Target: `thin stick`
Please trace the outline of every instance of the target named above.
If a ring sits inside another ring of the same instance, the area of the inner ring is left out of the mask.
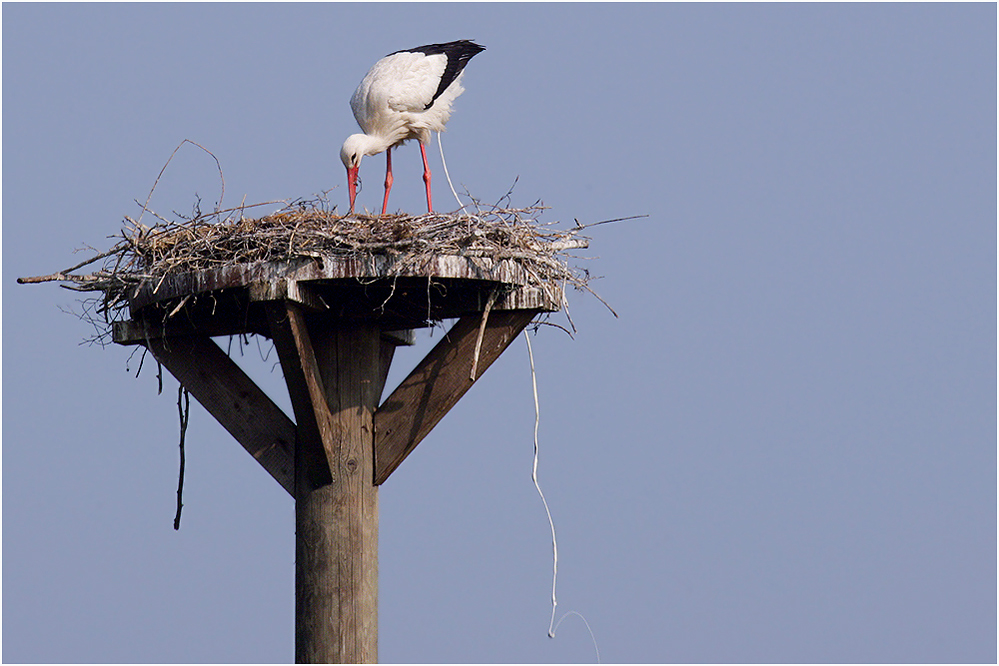
[[[121,251],[122,247],[120,243],[108,251],[99,254],[76,265],[62,271],[63,274],[71,273],[76,270],[92,263],[100,259],[102,259],[117,253]]]
[[[174,522],[174,529],[179,531],[183,504],[182,500],[185,466],[185,437],[189,419],[190,401],[190,394],[186,390],[182,384],[180,384],[178,394],[178,407],[180,418],[180,462],[176,512]]]
[[[170,319],[181,310],[191,297],[191,294],[186,294],[174,308],[166,317],[166,319]]]
[[[584,285],[584,287],[587,291],[601,302],[615,317],[615,318],[619,318],[619,316],[613,308],[601,297],[587,285]]]
[[[245,204],[245,196],[242,204],[235,207],[224,209],[220,209],[208,214],[205,214],[198,218],[192,221],[208,219],[218,216],[224,213],[228,213],[245,210],[245,209],[258,207],[277,204],[285,204],[286,208],[280,209],[278,213],[287,210],[288,199],[283,199],[267,201],[250,204]],[[166,221],[171,227],[185,227],[185,222],[177,223]],[[143,225],[146,230],[152,229]],[[134,224],[137,222],[129,220]]]
[[[574,339],[573,332],[561,325],[553,322],[547,321],[536,321],[531,323],[535,330],[542,325],[550,326],[561,330],[565,333],[571,338]]]
[[[210,151],[203,146],[195,142],[185,138],[173,151],[159,173],[148,195],[138,219],[136,222],[141,222],[142,217],[148,209],[148,205],[160,179],[173,158],[179,150],[185,143],[189,143],[201,149],[210,155],[215,161],[219,171],[222,187],[219,201],[216,208],[219,209],[224,198],[225,184],[224,178],[218,158]]]
[[[642,215],[636,215],[600,221],[584,225],[579,225],[577,220],[577,227],[570,233],[574,233],[584,229],[605,224],[636,219],[647,218],[651,216],[648,214],[644,214]]]
[[[477,371],[477,367],[483,338],[488,319],[488,316],[497,298],[499,288],[494,288],[491,292],[487,300],[483,313],[479,329],[474,352],[472,368],[470,374],[470,380],[475,382]]]
[[[492,207],[494,209],[499,209],[501,204],[505,199],[508,203],[508,204],[512,201],[511,197],[514,189],[519,181],[519,176],[518,174],[508,190]]]
[[[565,294],[566,281],[562,280],[562,286],[561,297],[563,309],[564,309],[568,322],[573,332],[574,333],[578,332],[574,324],[569,308],[568,300]],[[569,337],[573,337],[571,333]]]
[[[57,281],[72,282],[79,282],[83,283],[96,281],[98,278],[91,275],[84,276],[68,275],[62,272],[42,276],[21,277],[17,279],[18,284],[32,284]]]
[[[118,253],[123,249],[120,243],[108,251],[101,253],[74,266],[56,273],[44,276],[27,277],[17,278],[18,284],[27,284],[54,281],[86,280],[86,276],[77,276],[69,275],[73,271],[88,265],[94,262]]]

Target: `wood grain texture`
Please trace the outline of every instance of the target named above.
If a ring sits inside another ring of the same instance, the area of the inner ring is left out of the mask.
[[[150,304],[194,294],[239,288],[248,289],[252,301],[293,300],[318,310],[327,309],[321,294],[331,282],[360,279],[366,282],[380,278],[396,279],[405,276],[439,280],[453,279],[502,283],[524,289],[527,301],[522,301],[514,294],[509,301],[497,304],[498,308],[530,307],[527,302],[537,303],[534,307],[556,312],[561,306],[563,291],[553,284],[538,286],[518,260],[452,255],[438,255],[428,259],[418,267],[399,272],[400,257],[375,255],[367,258],[336,256],[229,265],[217,268],[172,275],[163,280],[141,285],[129,298],[133,314]]]
[[[338,435],[329,407],[305,318],[300,306],[290,301],[268,303],[266,309],[271,336],[279,357],[293,407],[298,428],[296,455],[308,458],[310,463],[302,467],[307,473],[296,476],[297,481],[315,488],[332,482],[335,463],[333,451]]]
[[[145,341],[155,358],[171,372],[224,428],[290,493],[294,494],[294,454],[296,434],[296,426],[213,341],[205,336],[183,336],[169,339],[153,338]]]
[[[481,314],[460,318],[444,337],[376,411],[374,416],[375,438],[375,483],[381,485],[474,383],[470,376],[482,320]],[[482,333],[476,376],[481,376],[537,314],[538,310],[492,311]]]
[[[380,381],[378,329],[370,325],[333,325],[313,328],[311,339],[335,431],[332,454],[334,482],[317,488],[299,487],[296,497],[296,662],[302,663],[377,663],[378,531],[378,493],[373,481],[373,418]],[[301,456],[296,459],[296,469],[301,473],[309,461]]]

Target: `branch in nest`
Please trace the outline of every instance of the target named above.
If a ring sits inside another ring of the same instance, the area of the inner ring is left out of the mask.
[[[185,138],[174,150],[169,157],[159,173],[151,189],[143,206],[136,224],[140,223],[144,213],[148,210],[148,206],[154,192],[163,174],[178,151],[186,144],[194,145],[210,155],[214,159],[218,169],[221,182],[221,192],[218,207],[221,207],[222,200],[224,200],[225,184],[224,178],[219,160],[213,153],[203,146],[195,142]]]
[[[326,207],[317,208],[315,202],[279,202],[287,204],[277,212],[258,218],[244,218],[244,210],[260,204],[242,204],[236,208],[196,214],[193,218],[147,225],[127,217],[116,246],[66,270],[43,276],[20,278],[20,283],[61,282],[69,289],[103,292],[94,311],[108,323],[127,312],[128,302],[136,287],[147,286],[155,291],[169,276],[242,264],[333,257],[372,261],[377,257],[392,258],[392,276],[418,272],[441,256],[450,255],[515,262],[527,277],[527,286],[546,288],[553,285],[563,290],[568,285],[587,291],[588,272],[574,265],[568,251],[588,247],[589,239],[581,235],[582,224],[564,231],[537,220],[544,208],[540,203],[527,208],[494,209],[472,213],[373,216],[361,215],[340,216]],[[104,259],[103,267],[87,275],[76,275],[73,271]]]

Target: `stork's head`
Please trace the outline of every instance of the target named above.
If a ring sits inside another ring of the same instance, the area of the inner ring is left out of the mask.
[[[364,134],[355,134],[348,137],[341,148],[340,157],[347,171],[347,175],[350,204],[350,212],[353,212],[356,197],[358,173],[361,160],[366,151],[368,141],[368,137]]]

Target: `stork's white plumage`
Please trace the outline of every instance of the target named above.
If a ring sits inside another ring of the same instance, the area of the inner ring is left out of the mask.
[[[354,115],[364,133],[348,136],[341,150],[341,158],[347,171],[350,211],[354,210],[359,165],[363,156],[386,152],[386,179],[382,214],[386,214],[389,192],[393,183],[391,156],[392,148],[412,138],[419,141],[423,159],[428,211],[432,212],[430,171],[425,149],[432,132],[442,132],[450,116],[452,103],[464,90],[461,84],[464,68],[468,61],[485,48],[467,40],[427,45],[390,54],[374,64],[355,91],[350,102]]]

